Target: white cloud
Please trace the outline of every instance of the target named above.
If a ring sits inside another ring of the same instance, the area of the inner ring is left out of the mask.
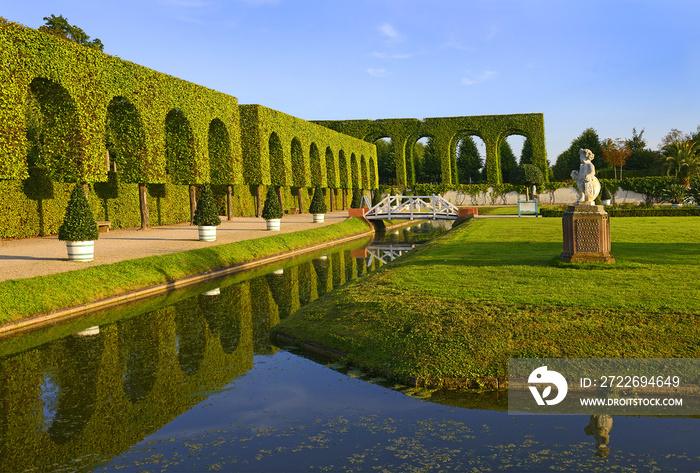
[[[471,86],[491,79],[497,76],[497,71],[487,70],[477,74],[468,73],[467,76],[461,79],[461,84],[467,86]]]
[[[390,23],[386,23],[378,27],[380,33],[392,41],[397,42],[402,41],[405,39],[403,35],[398,32]]]
[[[392,59],[397,60],[408,59],[414,56],[413,54],[405,53],[395,53],[393,54],[381,52],[375,52],[371,55],[379,59]]]
[[[376,77],[385,77],[387,72],[386,69],[380,68],[369,68],[365,71],[370,75]]]

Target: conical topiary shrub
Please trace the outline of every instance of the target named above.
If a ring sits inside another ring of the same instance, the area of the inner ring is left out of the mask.
[[[314,223],[320,223],[324,221],[324,215],[327,211],[327,207],[325,202],[324,195],[323,191],[320,186],[316,186],[311,203],[310,202],[309,213],[313,214]]]
[[[213,193],[209,184],[203,184],[201,188],[201,194],[197,204],[192,223],[198,226],[199,238],[202,241],[216,241],[216,226],[220,225],[221,221],[218,212],[214,199]]]
[[[59,227],[58,236],[59,240],[66,241],[68,253],[68,259],[72,261],[92,261],[94,258],[94,240],[99,239],[99,234],[95,219],[89,206],[83,189],[80,184],[76,184],[72,192],[67,206],[63,224]]]
[[[262,217],[267,221],[267,229],[275,231],[280,229],[280,224],[279,219],[281,219],[283,215],[283,211],[277,194],[273,186],[270,186],[268,189],[262,213]]]
[[[612,196],[607,186],[603,185],[602,188],[600,195],[602,201],[608,201],[612,199]]]
[[[353,190],[353,195],[351,203],[351,208],[361,208],[362,206],[362,195],[361,191],[358,187],[354,187]]]

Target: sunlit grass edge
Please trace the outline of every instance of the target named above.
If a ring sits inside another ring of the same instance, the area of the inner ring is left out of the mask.
[[[329,242],[343,237],[370,231],[371,227],[360,219],[351,218],[340,223],[303,231],[273,235],[266,237],[165,255],[160,255],[96,266],[69,272],[0,282],[0,323],[12,322],[23,318],[56,310],[71,307],[150,286],[180,279],[224,267],[242,263],[324,242]]]
[[[697,221],[685,218],[666,217],[612,220],[613,253],[617,264],[563,264],[557,258],[562,249],[560,222],[550,219],[476,219],[417,249],[401,259],[306,306],[272,330],[300,341],[310,341],[347,354],[350,360],[369,370],[391,375],[401,382],[429,380],[433,383],[506,376],[508,357],[533,357],[700,357],[700,291],[696,290],[700,274],[700,242],[697,238]]]

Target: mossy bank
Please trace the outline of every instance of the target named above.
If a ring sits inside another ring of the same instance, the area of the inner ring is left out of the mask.
[[[398,381],[423,386],[460,386],[504,388],[508,357],[700,357],[700,295],[696,283],[700,278],[700,246],[697,241],[697,221],[690,217],[611,219],[614,265],[560,264],[558,256],[562,249],[560,220],[554,219],[477,219],[458,227],[439,238],[416,249],[403,258],[308,305],[274,328],[271,336],[278,343],[320,348],[367,370],[387,375]]]

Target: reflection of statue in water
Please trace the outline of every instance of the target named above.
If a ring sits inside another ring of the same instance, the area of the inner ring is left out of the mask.
[[[571,171],[571,177],[576,181],[579,192],[579,199],[576,204],[592,205],[601,190],[601,185],[599,181],[595,176],[595,167],[591,161],[594,159],[594,155],[589,149],[579,149],[580,166],[578,170]]]
[[[589,420],[589,424],[584,429],[585,435],[593,435],[597,443],[597,448],[596,455],[604,459],[609,453],[609,448],[607,445],[610,438],[609,432],[612,428],[613,422],[612,416],[608,415],[592,415]]]

